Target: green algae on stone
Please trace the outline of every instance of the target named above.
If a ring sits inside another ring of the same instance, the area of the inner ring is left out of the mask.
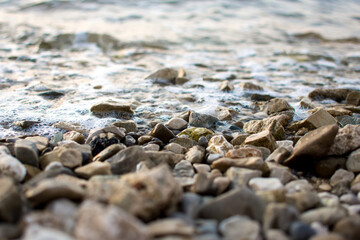
[[[205,137],[209,135],[213,135],[214,133],[214,132],[206,128],[191,127],[191,128],[186,129],[179,133],[177,136],[186,136],[193,140],[198,141],[200,137],[204,136]]]

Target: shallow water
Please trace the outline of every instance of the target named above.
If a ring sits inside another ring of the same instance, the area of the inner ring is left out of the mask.
[[[133,119],[141,125],[145,121],[160,118],[165,120],[178,113],[189,110],[213,114],[217,107],[225,106],[239,112],[234,121],[252,115],[255,111],[249,96],[252,92],[244,91],[237,85],[243,82],[252,82],[264,88],[262,93],[287,99],[297,110],[297,118],[304,118],[307,114],[298,107],[298,101],[316,87],[344,87],[360,89],[360,1],[323,1],[319,0],[257,1],[106,1],[11,1],[2,0],[0,6],[0,137],[31,133],[48,135],[60,130],[50,126],[59,121],[78,123],[88,129],[103,126],[117,120],[113,117],[99,118],[91,114],[90,108],[93,104],[109,99],[133,104],[136,113]],[[183,85],[161,86],[144,79],[152,72],[163,67],[184,68],[190,81]],[[230,81],[236,86],[234,92],[221,92],[218,86],[221,82],[203,81],[208,77],[223,80],[231,76],[236,78]],[[58,42],[56,46],[47,49],[40,43],[59,34],[66,35],[71,41]],[[19,130],[13,123],[20,120],[30,120],[42,122],[27,130]],[[53,90],[58,95],[54,99],[41,95]],[[91,37],[102,36],[111,36],[89,41]],[[190,94],[193,101],[188,101]]]

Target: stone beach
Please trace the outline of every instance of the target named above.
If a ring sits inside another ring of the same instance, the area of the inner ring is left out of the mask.
[[[0,2],[0,239],[51,240],[133,240],[206,240],[323,240],[358,240],[360,236],[360,36],[358,31],[360,4],[353,1],[340,5],[312,0],[288,1],[231,1],[140,1],[132,3],[125,1],[5,1]],[[293,29],[288,31],[287,20]]]

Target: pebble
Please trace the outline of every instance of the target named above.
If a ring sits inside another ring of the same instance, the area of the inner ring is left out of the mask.
[[[352,215],[354,216],[349,216],[342,219],[338,221],[335,225],[333,230],[334,232],[339,234],[340,235],[345,239],[351,240],[355,240],[359,238],[360,234],[360,216],[358,215]]]
[[[336,207],[321,207],[311,210],[309,210],[301,214],[300,219],[304,222],[308,224],[310,224],[314,222],[319,222],[325,225],[330,226],[334,225],[336,223],[347,216],[347,212],[344,208]]]
[[[225,156],[229,158],[240,158],[257,157],[262,157],[262,152],[258,149],[254,147],[241,147],[239,148],[233,149],[228,151]]]
[[[21,162],[25,164],[28,164],[37,167],[39,166],[39,160],[38,151],[36,145],[36,144],[31,141],[27,140],[24,140],[20,139],[15,142],[15,150],[16,158]]]
[[[191,148],[186,152],[185,157],[186,160],[192,163],[199,163],[203,162],[205,155],[205,149],[203,147],[199,146],[195,146]]]
[[[66,132],[63,136],[63,140],[68,140],[76,142],[80,144],[84,143],[85,141],[85,137],[82,133],[75,131],[68,131],[70,132]]]
[[[291,224],[290,231],[289,231],[291,239],[296,240],[305,240],[309,239],[316,234],[315,230],[311,228],[311,226],[305,223],[299,221]]]
[[[206,149],[209,153],[225,155],[229,150],[233,149],[233,145],[229,143],[223,135],[214,135],[209,141],[208,146]]]
[[[93,159],[93,161],[100,161],[102,162],[111,157],[120,151],[125,149],[127,147],[123,144],[114,144],[109,146],[96,155]]]
[[[255,178],[252,178],[248,183],[252,190],[253,189],[255,191],[267,191],[278,190],[283,189],[284,186],[278,178],[264,178],[259,177]]]
[[[222,82],[219,86],[220,91],[227,92],[233,91],[234,89],[234,85],[227,80],[226,80]]]
[[[265,105],[263,111],[268,114],[278,113],[283,111],[292,110],[292,111],[295,110],[291,106],[286,100],[278,98],[276,98],[269,100]]]
[[[217,118],[207,114],[202,114],[194,112],[191,112],[189,118],[189,124],[194,127],[198,127],[211,129],[215,127],[217,122],[220,120]]]
[[[344,127],[340,129],[336,136],[334,140],[334,144],[331,147],[328,154],[331,155],[343,155],[360,147],[360,125],[355,125],[349,124]]]
[[[75,184],[77,179],[75,177],[72,182],[70,179],[52,178],[50,179],[45,179],[41,181],[35,186],[28,189],[25,193],[26,198],[34,205],[36,206],[40,204],[47,203],[55,199],[65,198],[73,200],[82,200],[85,195],[85,191],[79,184]]]
[[[274,137],[269,130],[264,130],[264,131],[254,134],[253,134],[246,138],[243,144],[246,145],[251,145],[265,147],[269,149],[270,151],[274,151],[277,147],[275,138]]]
[[[17,182],[21,182],[25,177],[27,172],[26,169],[22,163],[16,158],[11,155],[7,147],[3,146],[0,146],[0,174],[5,176],[9,176]]]
[[[256,221],[253,220],[246,216],[243,216],[237,215],[232,217],[231,217],[224,220],[220,223],[219,227],[220,233],[224,236],[224,240],[241,239],[256,240],[261,239],[261,228],[260,224]]]
[[[111,157],[106,160],[106,162],[110,163],[111,167],[111,172],[114,174],[122,174],[135,171],[136,169],[136,165],[140,162],[145,161],[143,162],[150,161],[150,160],[148,156],[145,152],[143,148],[140,146],[131,146],[120,151]]]
[[[78,213],[78,220],[74,230],[75,238],[81,240],[93,240],[104,239],[108,240],[125,239],[132,239],[145,240],[150,239],[144,224],[130,214],[120,208],[113,206],[105,206],[99,203],[88,200],[81,203]]]
[[[338,102],[344,101],[349,93],[352,91],[348,89],[340,89],[342,88],[336,89],[327,89],[319,88],[312,91],[308,94],[308,97],[312,100],[316,100],[320,101],[326,99],[330,99],[334,100]]]
[[[294,207],[290,205],[283,203],[271,203],[267,205],[267,207],[264,216],[263,224],[265,229],[279,229],[285,232],[289,231],[292,224],[294,222],[298,221],[300,215],[297,209]]]
[[[101,116],[99,117],[113,114],[118,117],[118,116],[123,117],[129,117],[133,115],[134,113],[130,104],[126,104],[112,101],[106,101],[108,102],[103,102],[95,104],[91,106],[90,110],[94,115]]]
[[[137,123],[136,125],[135,121],[131,120],[125,120],[121,121],[118,121],[111,124],[113,125],[120,128],[124,128],[125,129],[125,133],[134,132],[138,131],[137,130]]]
[[[76,168],[75,171],[76,174],[81,177],[87,179],[91,178],[92,176],[101,175],[110,175],[111,173],[111,166],[108,162],[104,162],[96,161],[81,167]]]
[[[235,159],[227,158],[221,158],[216,160],[211,164],[211,168],[220,170],[222,172],[226,172],[227,169],[231,167],[247,168],[251,169],[260,170],[266,171],[266,166],[262,158],[258,157],[251,157],[247,158],[239,158]]]
[[[249,181],[254,178],[263,176],[262,175],[262,172],[258,170],[247,169],[245,168],[231,167],[225,172],[225,176],[227,176],[230,180],[233,187],[243,187],[247,186]]]
[[[38,152],[42,152],[48,145],[49,143],[49,139],[47,137],[35,136],[33,137],[26,137],[25,140],[28,140],[34,143],[35,143],[36,147],[38,151]]]
[[[188,124],[188,122],[181,118],[175,117],[176,118],[172,118],[164,125],[170,129],[175,130],[182,130],[186,128]]]
[[[360,149],[358,149],[354,151],[348,156],[348,158],[346,162],[346,167],[349,171],[356,172],[354,173],[360,172]]]
[[[177,154],[185,154],[186,150],[186,148],[182,147],[180,144],[174,143],[173,142],[168,144],[164,147],[164,150],[167,150]]]
[[[168,219],[163,219],[151,222],[146,227],[146,229],[149,235],[153,238],[169,236],[178,236],[190,238],[195,234],[195,230],[193,226],[189,225],[183,221],[179,219],[171,218],[166,218]]]
[[[227,192],[203,204],[199,209],[198,216],[202,218],[211,219],[216,219],[220,221],[235,215],[242,215],[250,217],[250,218],[261,222],[265,211],[266,204],[265,201],[256,195],[250,190],[246,188],[239,188]]]
[[[315,130],[311,131],[301,138],[296,144],[293,152],[291,156],[283,162],[286,165],[301,165],[303,166],[307,164],[313,165],[312,159],[320,159],[324,157],[328,154],[330,148],[334,141],[336,135],[338,131],[338,125],[326,125],[328,126],[321,127]]]
[[[158,138],[165,143],[168,143],[171,139],[175,138],[175,136],[172,131],[167,128],[164,124],[160,123],[158,123],[153,129],[151,133],[151,136]]]
[[[343,169],[338,169],[332,176],[330,179],[330,182],[331,186],[342,185],[346,185],[346,186],[350,185],[350,184],[354,179],[355,177],[353,172],[347,171]]]
[[[2,177],[1,179],[0,177],[0,219],[2,222],[6,222],[15,223],[19,220],[23,212],[23,205],[22,196],[18,188],[15,184],[11,178],[6,177]]]
[[[285,130],[278,120],[275,118],[267,118],[269,119],[259,120],[252,120],[246,123],[245,123],[243,128],[246,133],[251,134],[258,133],[265,130],[269,130],[276,140],[281,140],[285,139]]]

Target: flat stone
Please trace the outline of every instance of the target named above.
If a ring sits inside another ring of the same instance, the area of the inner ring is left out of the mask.
[[[113,115],[124,117],[128,117],[133,115],[134,113],[130,104],[121,103],[112,101],[107,101],[109,102],[103,102],[95,104],[90,108],[90,111],[94,114],[98,116],[105,116],[115,114]]]
[[[256,178],[252,178],[248,183],[251,188],[255,191],[267,191],[278,190],[283,189],[284,186],[283,185],[278,178],[264,178],[258,177]]]
[[[360,149],[358,149],[354,151],[348,156],[348,158],[346,162],[346,167],[349,171],[356,172],[354,173],[360,172]]]
[[[175,136],[172,131],[167,128],[164,124],[160,123],[158,123],[153,129],[151,133],[151,136],[158,138],[165,143],[168,143],[171,139],[175,138]]]
[[[23,205],[20,192],[16,185],[14,183],[12,179],[7,177],[1,177],[0,180],[0,220],[3,222],[10,222],[14,223],[18,221],[20,218],[22,214],[22,209]]]
[[[186,152],[185,157],[186,160],[192,163],[199,163],[203,162],[205,155],[205,149],[203,147],[199,146],[195,146],[191,148]]]
[[[75,169],[75,173],[79,176],[83,178],[89,179],[90,178],[93,176],[100,175],[110,175],[111,173],[111,166],[109,163],[105,162],[93,162],[91,163],[86,165]]]
[[[222,239],[227,240],[239,239],[256,240],[261,239],[261,228],[260,224],[256,221],[253,220],[246,216],[243,216],[238,215],[231,217],[222,221],[219,226],[220,233],[225,237]]]
[[[339,206],[340,202],[338,197],[336,195],[326,192],[321,192],[323,193],[318,193],[318,197],[319,195],[321,205],[327,207],[335,207]]]
[[[266,204],[264,200],[257,196],[250,190],[246,188],[238,188],[225,193],[207,202],[201,206],[198,213],[198,217],[203,218],[218,219],[216,220],[221,221],[232,216],[237,215],[244,215],[249,217],[254,220],[261,221],[265,210]]]
[[[170,129],[177,130],[182,130],[186,128],[188,124],[188,122],[181,118],[176,117],[172,118],[164,125]]]
[[[262,172],[258,170],[247,169],[245,168],[231,167],[226,171],[225,176],[227,176],[230,180],[231,182],[233,187],[245,187],[247,186],[249,181],[253,178],[260,177],[262,176]]]
[[[120,128],[124,128],[126,133],[132,132],[136,132],[137,130],[137,123],[136,125],[135,121],[131,120],[125,120],[121,121],[118,121],[111,124],[113,125]]]
[[[225,155],[229,150],[233,149],[233,147],[226,139],[223,135],[214,135],[210,140],[206,149],[209,153]]]
[[[12,177],[16,182],[20,182],[25,178],[26,174],[26,169],[22,163],[16,158],[11,155],[10,152],[7,147],[3,146],[0,146],[0,175]]]
[[[211,164],[211,168],[214,169],[218,169],[222,172],[226,172],[227,169],[231,167],[238,167],[251,169],[260,170],[265,170],[264,168],[266,167],[264,162],[261,157],[252,157],[248,158],[239,158],[235,159],[227,158],[221,158],[216,160]]]
[[[111,167],[111,172],[114,174],[122,174],[135,171],[136,170],[136,166],[139,162],[146,161],[150,161],[150,159],[144,150],[141,146],[132,146],[122,150],[116,154],[106,160],[106,162],[110,163]]]
[[[109,146],[99,153],[93,158],[93,161],[100,161],[102,162],[109,158],[113,156],[120,151],[125,149],[127,147],[123,144],[114,144]]]
[[[50,178],[52,179],[45,179],[40,182],[35,186],[28,189],[25,193],[25,195],[30,202],[35,206],[41,204],[46,203],[55,199],[64,198],[75,200],[82,200],[85,195],[85,190],[79,185],[73,183],[73,181],[62,179]]]
[[[326,207],[323,207],[319,208],[307,211],[301,214],[300,219],[304,222],[310,224],[314,222],[319,222],[325,225],[330,226],[334,225],[336,223],[347,216],[347,212],[346,210],[342,208]]]
[[[329,150],[334,141],[336,135],[338,131],[338,125],[326,125],[328,126],[321,127],[315,130],[311,131],[304,136],[300,138],[300,139],[295,146],[293,153],[289,158],[284,161],[284,165],[291,165],[291,166],[300,164],[303,165],[311,163],[315,159],[317,160],[327,156]]]
[[[325,110],[320,108],[320,109],[308,117],[307,117],[305,121],[310,124],[316,128],[317,128],[328,125],[332,125],[337,123],[336,119],[332,116]]]
[[[82,203],[79,209],[78,216],[78,220],[74,232],[76,239],[83,240],[96,240],[100,239],[109,240],[128,239],[147,240],[149,237],[145,227],[140,221],[130,214],[120,208],[113,206],[105,206],[89,200]]]
[[[342,155],[354,150],[360,147],[360,125],[353,125],[349,124],[342,128],[340,129],[337,134],[334,140],[334,142],[330,149],[328,154],[331,155]]]
[[[36,144],[31,141],[27,140],[24,140],[20,139],[15,142],[15,150],[16,158],[21,162],[25,164],[34,165],[32,166],[38,167],[39,165],[39,160],[38,151],[36,145]]]
[[[265,130],[256,134],[251,135],[245,139],[244,144],[245,145],[251,145],[265,147],[273,151],[277,148],[276,141],[272,134],[271,134],[269,130]]]
[[[156,237],[173,236],[192,237],[195,233],[195,228],[192,226],[187,224],[183,221],[179,219],[173,219],[167,218],[169,219],[163,219],[155,221],[152,222],[147,225],[147,231],[151,237],[156,238]]]
[[[309,93],[308,96],[311,100],[316,100],[320,101],[324,99],[330,99],[340,102],[345,100],[347,96],[352,90],[348,89],[329,89],[317,88]]]

